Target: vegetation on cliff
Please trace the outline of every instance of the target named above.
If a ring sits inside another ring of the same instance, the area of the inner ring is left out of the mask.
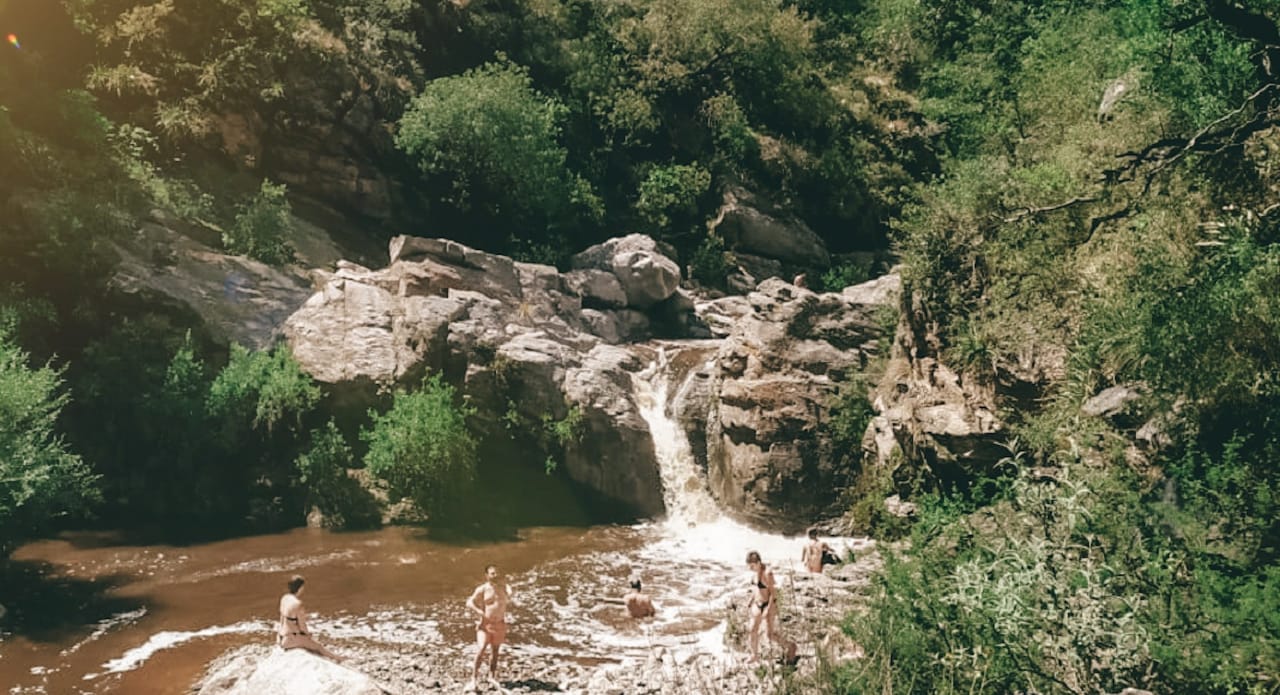
[[[1280,249],[1276,245],[1276,179],[1270,162],[1278,125],[1272,57],[1280,47],[1280,8],[1268,2],[1050,3],[884,2],[852,19],[874,55],[902,81],[916,85],[923,113],[940,125],[941,175],[916,187],[893,226],[906,268],[908,320],[932,351],[978,384],[992,384],[1011,429],[1008,457],[966,477],[921,465],[915,490],[924,507],[907,551],[889,564],[869,616],[850,617],[849,630],[867,648],[867,658],[834,678],[840,692],[1116,692],[1131,686],[1159,692],[1274,692],[1280,668],[1280,551],[1278,449],[1280,316],[1274,298],[1280,282]],[[1111,386],[1123,386],[1135,397],[1100,416],[1081,411],[1087,400]]]

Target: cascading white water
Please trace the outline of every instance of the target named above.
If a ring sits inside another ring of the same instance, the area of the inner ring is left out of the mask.
[[[683,558],[703,561],[710,560],[734,567],[744,566],[746,552],[755,550],[776,567],[788,567],[798,563],[801,545],[798,539],[756,531],[725,516],[710,494],[707,483],[694,457],[684,430],[672,414],[671,407],[682,399],[696,375],[691,372],[679,386],[673,398],[668,397],[672,381],[670,364],[664,349],[659,348],[657,357],[645,370],[633,375],[634,396],[641,416],[649,426],[664,488],[663,493],[667,516],[663,526],[664,538],[655,543],[654,549]]]
[[[669,411],[671,404],[683,396],[694,376],[690,374],[680,386],[674,401],[668,397],[671,380],[665,351],[660,348],[658,357],[647,369],[633,376],[634,396],[641,416],[649,426],[663,486],[663,495],[667,516],[666,522],[674,530],[710,523],[720,519],[722,515],[708,491],[706,483],[693,456],[686,434]]]

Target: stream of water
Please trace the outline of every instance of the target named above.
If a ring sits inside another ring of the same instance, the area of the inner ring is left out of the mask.
[[[364,533],[336,533],[311,529],[181,546],[131,544],[117,533],[77,532],[19,547],[0,576],[0,602],[8,607],[10,632],[0,632],[0,693],[58,695],[73,693],[155,695],[185,692],[211,659],[231,647],[256,642],[271,643],[277,601],[290,574],[301,573],[308,577],[306,600],[314,633],[336,649],[359,644],[456,651],[463,669],[474,625],[462,605],[490,562],[499,565],[514,591],[509,648],[522,653],[589,663],[606,663],[647,654],[656,643],[679,652],[721,653],[730,600],[752,581],[743,561],[747,550],[759,550],[785,583],[787,573],[797,571],[801,540],[756,532],[721,515],[670,408],[688,382],[672,384],[664,354],[634,378],[635,399],[654,436],[668,514],[663,520],[627,526],[525,528],[512,538],[493,542],[444,542],[419,529],[399,527]],[[639,624],[625,618],[617,602],[632,575],[639,575],[660,609],[656,620]],[[14,585],[38,587],[15,596]],[[13,581],[39,574],[37,582]]]

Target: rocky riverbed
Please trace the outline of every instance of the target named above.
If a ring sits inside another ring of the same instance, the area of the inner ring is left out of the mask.
[[[782,632],[799,645],[799,662],[793,667],[778,664],[776,651],[765,652],[768,642],[762,638],[762,658],[759,664],[748,663],[745,636],[746,606],[751,597],[746,587],[731,602],[744,608],[727,615],[722,627],[709,634],[691,635],[688,644],[655,644],[645,659],[629,658],[621,662],[585,663],[555,658],[514,640],[503,656],[503,675],[497,683],[481,684],[481,692],[506,693],[554,692],[599,695],[665,694],[676,695],[738,694],[808,691],[825,667],[862,656],[859,648],[839,631],[842,618],[857,609],[881,560],[872,543],[861,545],[855,561],[828,568],[823,575],[779,573]],[[232,650],[211,663],[206,675],[189,690],[194,695],[237,695],[259,691],[267,681],[274,693],[278,687],[318,695],[383,692],[410,695],[464,692],[469,678],[471,647],[435,648],[426,652],[414,648],[335,642],[330,646],[345,657],[344,669],[302,652],[281,652],[269,645],[253,645]]]

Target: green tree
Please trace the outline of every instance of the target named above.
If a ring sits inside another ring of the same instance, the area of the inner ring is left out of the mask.
[[[461,495],[470,488],[476,473],[476,444],[465,422],[472,411],[470,407],[455,405],[455,390],[436,374],[424,379],[420,389],[412,392],[397,391],[391,410],[381,414],[371,411],[372,425],[361,433],[361,438],[370,445],[364,461],[372,474],[388,482],[393,498],[409,498],[434,521],[456,511]]]
[[[5,548],[23,537],[43,529],[55,517],[82,513],[99,498],[96,476],[79,456],[71,452],[55,429],[60,413],[69,399],[62,387],[62,372],[49,366],[32,369],[27,363],[28,355],[13,343],[6,328],[0,333],[0,548]]]
[[[527,71],[509,63],[490,63],[459,75],[439,78],[428,83],[420,95],[412,101],[400,121],[395,142],[417,160],[431,190],[445,212],[455,220],[483,220],[489,229],[472,242],[492,247],[522,233],[572,229],[583,220],[598,216],[600,204],[590,186],[566,167],[567,152],[559,142],[561,121],[566,111],[559,102],[536,91]]]
[[[278,265],[292,261],[294,256],[293,249],[289,241],[293,228],[291,207],[286,196],[288,187],[263,180],[257,194],[247,203],[241,206],[232,225],[223,234],[223,244],[229,251],[246,255],[268,264]]]

